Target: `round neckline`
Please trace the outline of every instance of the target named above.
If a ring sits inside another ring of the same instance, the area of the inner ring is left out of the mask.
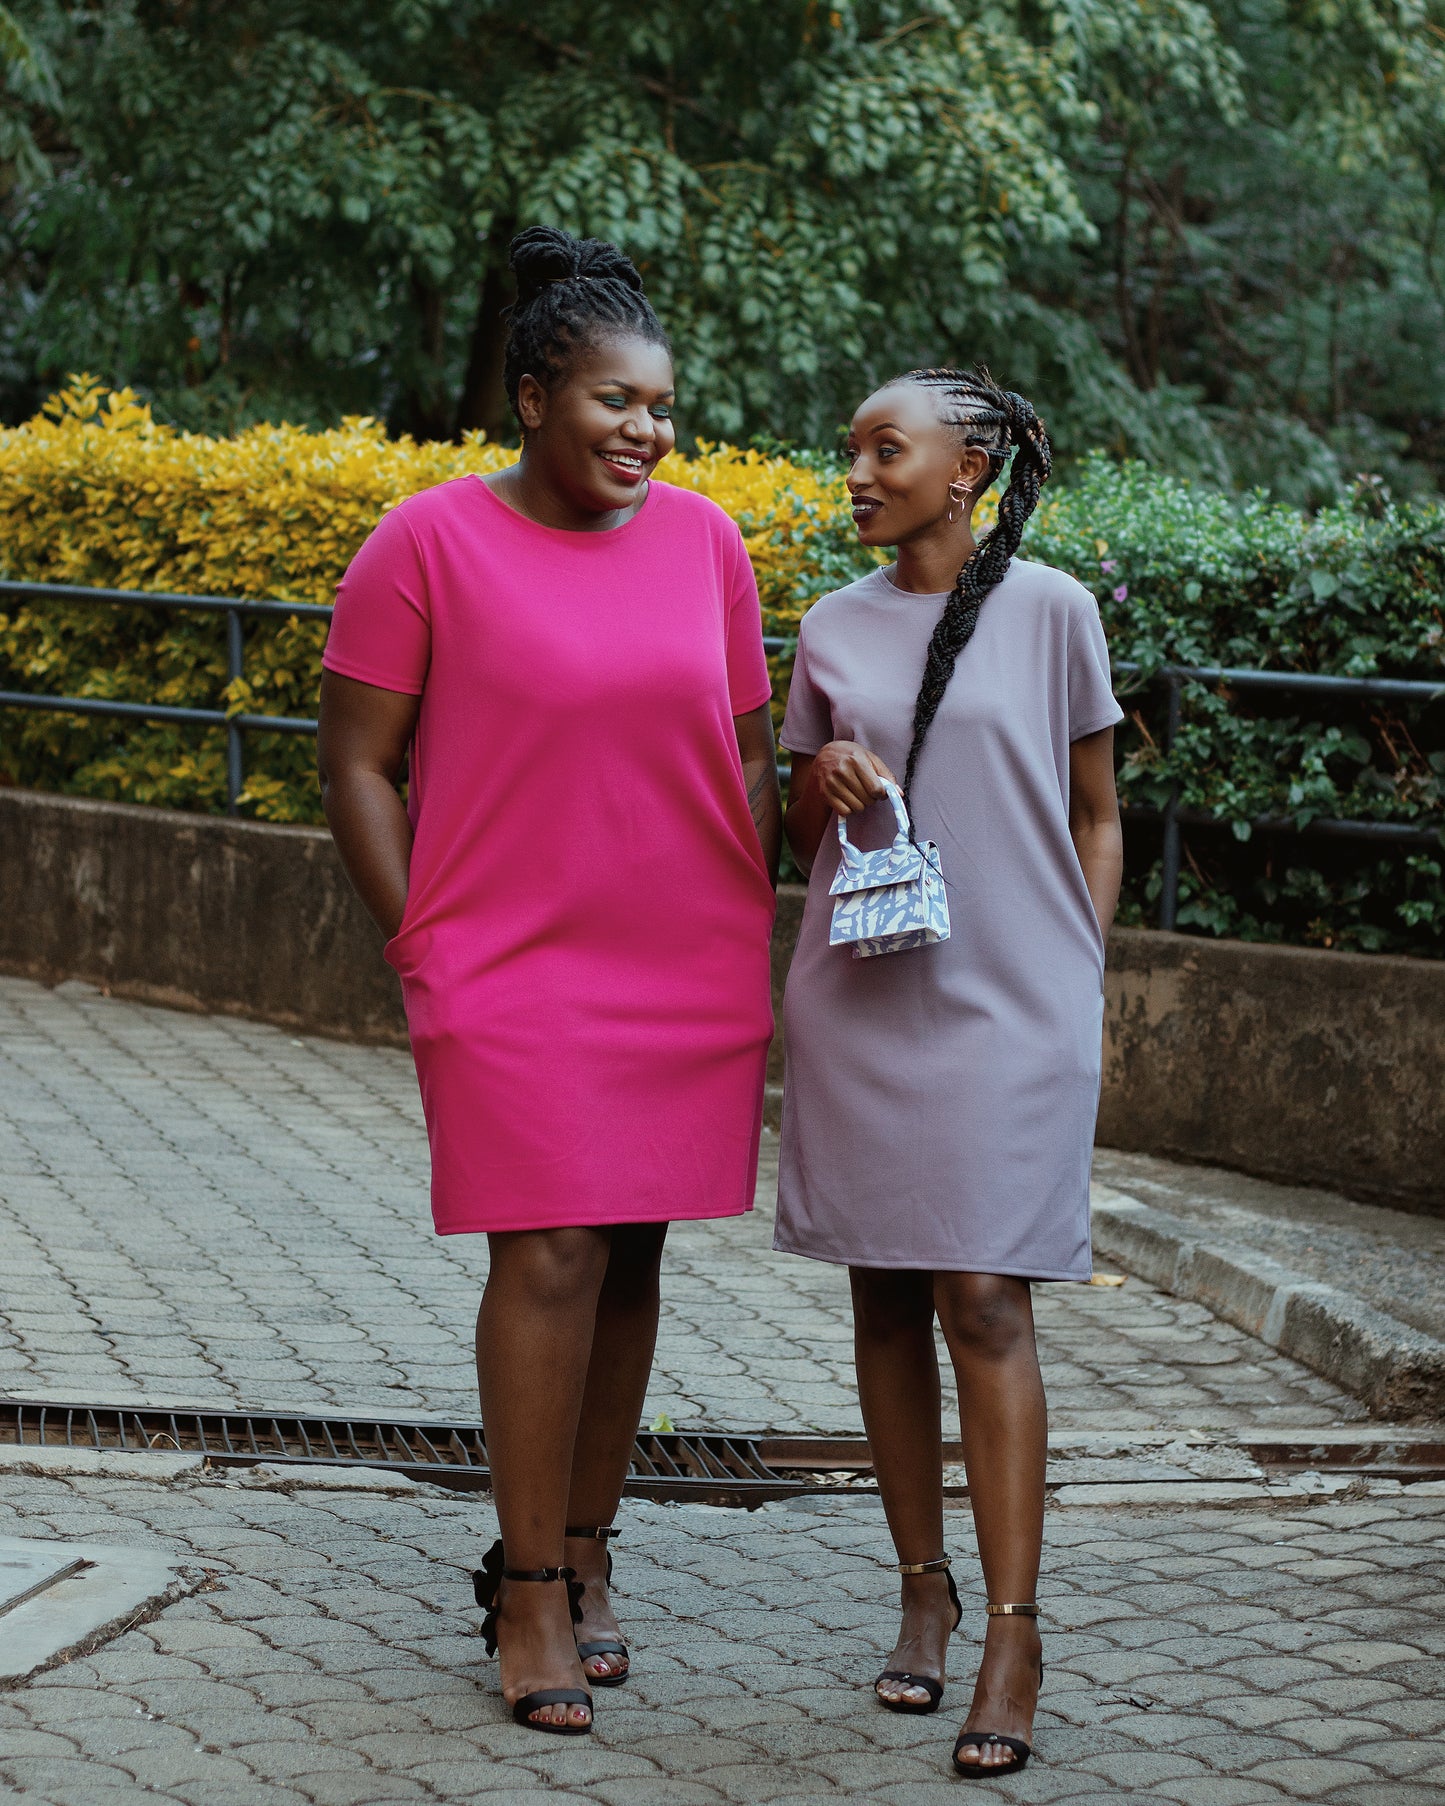
[[[493,505],[501,510],[509,519],[535,531],[564,538],[570,542],[610,541],[627,532],[653,510],[656,479],[647,478],[647,490],[641,504],[629,519],[611,528],[596,530],[571,529],[546,525],[514,508],[501,497],[479,472],[468,473]]]
[[[951,588],[935,592],[918,592],[902,590],[887,574],[887,570],[894,567],[879,566],[874,573],[882,583],[889,594],[903,600],[937,600],[945,598],[951,593]],[[1017,558],[1011,558],[1005,573],[1005,577],[1011,572],[1017,562]]]
[[[936,600],[949,594],[950,590],[934,592],[923,592],[907,591],[898,586],[887,574],[888,567],[880,566],[876,568],[876,575],[890,595],[905,601],[912,600]]]

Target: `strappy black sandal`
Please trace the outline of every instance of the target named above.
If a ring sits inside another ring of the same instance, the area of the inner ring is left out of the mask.
[[[630,1672],[630,1654],[627,1644],[619,1637],[608,1636],[577,1643],[578,1654],[584,1663],[590,1658],[603,1655],[617,1655],[628,1661],[629,1666],[620,1672],[601,1675],[587,1674],[588,1682],[594,1686],[619,1686],[628,1679]],[[566,1526],[563,1537],[608,1542],[619,1534],[613,1526]],[[606,1582],[610,1589],[613,1573],[613,1557],[608,1549],[606,1565]]]
[[[886,1670],[878,1675],[874,1683],[875,1695],[881,1705],[892,1711],[905,1714],[927,1715],[937,1711],[944,1692],[944,1683],[935,1677],[894,1670]],[[945,1574],[949,1596],[955,1612],[953,1630],[957,1629],[963,1614],[955,1583],[951,1573],[951,1558],[946,1556],[928,1562],[912,1564],[897,1564],[896,1571],[902,1575],[916,1575],[940,1572]],[[887,1698],[877,1691],[879,1684],[890,1679],[909,1687],[923,1689],[929,1696],[926,1702]]]
[[[480,1569],[472,1573],[476,1601],[486,1614],[481,1628],[488,1656],[496,1655],[498,1602],[501,1581],[550,1583],[562,1580],[567,1588],[570,1613],[574,1625],[581,1620],[581,1586],[571,1568],[559,1567],[525,1570],[506,1568],[502,1541],[496,1541],[488,1552]],[[534,1731],[563,1735],[587,1735],[593,1730],[591,1716],[586,1724],[538,1722],[529,1715],[544,1707],[558,1704],[586,1706],[591,1712],[591,1693],[574,1687],[535,1690],[519,1698],[511,1708],[514,1721]]]
[[[953,1753],[953,1766],[959,1776],[966,1779],[998,1779],[1020,1772],[1026,1767],[1033,1749],[1025,1740],[999,1733],[963,1732],[956,1741]],[[1007,1747],[1013,1759],[1005,1763],[985,1765],[980,1762],[965,1765],[959,1761],[959,1752],[968,1746],[981,1750],[990,1747]],[[996,1605],[990,1602],[986,1607],[988,1617],[1015,1615],[1037,1619],[1040,1613],[1036,1603]],[[1044,1671],[1043,1663],[1040,1658],[1039,1675],[1041,1685]]]

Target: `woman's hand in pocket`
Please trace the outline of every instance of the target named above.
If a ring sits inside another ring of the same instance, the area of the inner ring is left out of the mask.
[[[825,744],[815,757],[812,776],[820,794],[835,813],[845,816],[860,812],[885,795],[885,783],[897,783],[894,775],[883,761],[858,743],[846,739]]]

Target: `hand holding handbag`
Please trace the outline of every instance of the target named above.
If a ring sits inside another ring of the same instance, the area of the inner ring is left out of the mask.
[[[829,939],[831,945],[850,945],[856,958],[910,950],[949,939],[951,930],[938,849],[933,842],[916,843],[911,837],[909,817],[900,789],[890,782],[885,787],[898,827],[891,847],[866,852],[854,847],[847,834],[847,818],[839,815],[837,825],[842,857],[829,891],[835,900]]]

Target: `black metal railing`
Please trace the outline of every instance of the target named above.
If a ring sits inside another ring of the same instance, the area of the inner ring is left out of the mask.
[[[1166,710],[1160,749],[1167,759],[1181,728],[1184,689],[1189,684],[1228,684],[1232,689],[1317,696],[1343,701],[1385,700],[1427,703],[1445,698],[1445,682],[1380,678],[1355,678],[1228,667],[1165,665],[1146,670],[1132,661],[1114,661],[1114,674],[1166,686]],[[103,698],[85,698],[0,689],[0,706],[123,719],[222,728],[227,734],[226,794],[228,814],[237,814],[245,780],[245,734],[257,731],[315,735],[315,718],[262,715]],[[0,580],[0,597],[217,613],[226,616],[226,685],[245,677],[243,621],[253,618],[330,618],[330,606],[195,595],[124,591],[72,585]],[[1445,847],[1445,819],[1411,823],[1317,817],[1301,823],[1291,816],[1266,816],[1251,820],[1252,831],[1414,848]],[[1162,847],[1159,928],[1176,928],[1184,827],[1227,827],[1226,818],[1180,805],[1177,787],[1162,807],[1129,804],[1121,811],[1126,825],[1158,825]],[[764,636],[768,652],[783,655],[797,645],[794,637]]]
[[[1390,700],[1426,703],[1445,698],[1445,683],[1387,678],[1351,678],[1325,675],[1266,671],[1249,668],[1164,665],[1145,671],[1134,661],[1113,661],[1115,675],[1132,675],[1168,686],[1161,752],[1167,760],[1181,729],[1183,690],[1188,683],[1226,684],[1235,689],[1270,693],[1315,695],[1337,700]],[[1252,831],[1370,842],[1407,848],[1445,847],[1445,818],[1425,824],[1317,817],[1301,823],[1289,816],[1264,815],[1250,820]],[[1125,823],[1158,823],[1163,831],[1158,927],[1169,932],[1176,928],[1184,826],[1227,827],[1227,820],[1209,812],[1181,807],[1176,786],[1161,809],[1133,804],[1120,810]]]
[[[244,786],[244,734],[257,730],[296,734],[316,734],[315,718],[261,715],[104,698],[82,698],[0,690],[0,706],[142,721],[224,728],[227,735],[227,811],[235,816]],[[330,606],[269,601],[251,602],[231,598],[90,588],[86,586],[0,580],[0,596],[61,602],[99,603],[164,611],[189,610],[222,614],[226,617],[226,685],[244,677],[244,640],[242,622],[249,618],[331,618]]]

